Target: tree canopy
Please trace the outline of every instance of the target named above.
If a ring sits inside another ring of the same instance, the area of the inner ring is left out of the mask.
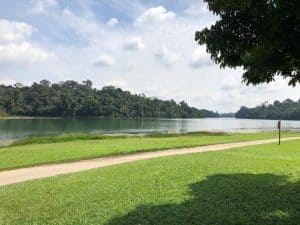
[[[289,84],[294,86],[300,82],[300,0],[203,0],[208,4],[209,10],[219,17],[217,22],[209,28],[205,28],[201,31],[197,31],[195,35],[195,40],[200,44],[206,44],[207,50],[211,55],[212,59],[222,68],[227,67],[233,68],[240,67],[244,68],[243,80],[247,85],[251,84],[268,83],[274,80],[276,76],[281,76],[289,80]]]
[[[218,117],[218,114],[207,110],[200,110],[190,106],[184,101],[177,103],[173,100],[160,100],[156,98],[149,98],[144,95],[131,94],[129,91],[123,91],[122,89],[111,86],[104,87],[100,90],[93,88],[91,80],[87,80],[80,83],[72,80],[51,84],[48,80],[43,80],[38,83],[34,83],[30,86],[25,86],[20,83],[10,86],[0,85],[0,116],[10,115],[25,116],[89,116],[112,117],[124,117],[167,118],[190,118],[213,117]]]
[[[294,101],[290,99],[288,99],[282,102],[278,101],[274,101],[273,105],[268,103],[269,102],[262,103],[262,104],[258,106],[253,108],[241,107],[239,111],[235,114],[236,118],[260,119],[275,119],[296,120],[300,120],[300,98],[298,101]]]

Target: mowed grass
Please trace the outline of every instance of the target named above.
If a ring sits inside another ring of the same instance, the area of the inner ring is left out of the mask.
[[[243,134],[239,133],[235,134],[217,133],[189,133],[191,134],[179,135],[174,134],[162,135],[164,134],[141,137],[117,137],[82,140],[76,140],[54,143],[45,143],[41,144],[37,143],[18,146],[5,147],[0,149],[0,170],[5,170],[24,167],[28,167],[36,165],[73,161],[85,159],[90,159],[100,157],[133,153],[147,151],[176,148],[200,146],[212,144],[233,142],[275,138],[277,137],[277,133],[251,133]],[[282,137],[295,136],[300,136],[300,133],[286,132]]]
[[[280,146],[272,144],[215,152],[201,153],[152,159],[55,177],[2,187],[0,187],[0,225],[23,225],[86,224],[90,225],[101,224],[113,225],[148,224],[163,225],[170,224],[175,225],[179,224],[240,225],[299,225],[300,217],[300,141],[285,142]]]

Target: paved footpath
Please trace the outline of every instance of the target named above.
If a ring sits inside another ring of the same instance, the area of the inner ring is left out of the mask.
[[[131,162],[141,160],[154,158],[158,157],[178,155],[213,151],[217,151],[235,148],[251,146],[257,145],[277,142],[279,139],[269,139],[263,140],[229,143],[187,148],[174,149],[130,154],[129,155],[115,156],[72,162],[57,164],[44,165],[5,171],[0,172],[0,186],[32,180],[37,179],[64,174],[87,170],[95,168],[105,167],[113,165]],[[300,140],[300,137],[292,137],[288,138],[282,138],[282,141],[296,140]]]

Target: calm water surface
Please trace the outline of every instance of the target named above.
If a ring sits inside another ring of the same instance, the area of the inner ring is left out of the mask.
[[[10,119],[0,120],[0,142],[4,142],[18,139],[30,136],[47,135],[51,135],[67,133],[137,133],[160,132],[181,132],[204,131],[242,132],[255,132],[275,130],[277,121],[271,120],[252,120],[246,119],[224,118],[189,119],[112,119],[94,118],[68,119],[64,118],[60,119],[44,119]],[[282,121],[283,128],[286,130],[300,130],[300,121]]]

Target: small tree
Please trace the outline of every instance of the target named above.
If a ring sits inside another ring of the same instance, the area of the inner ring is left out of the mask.
[[[16,88],[21,88],[25,86],[21,83],[19,82],[18,82],[14,84],[15,89]]]
[[[90,88],[94,85],[93,84],[91,80],[88,79],[81,82],[86,86]]]
[[[203,0],[208,3],[209,10],[219,17],[219,20],[212,26],[196,32],[195,39],[199,44],[206,44],[208,53],[210,53],[213,60],[220,65],[221,68],[228,67],[234,68],[241,67],[246,71],[243,75],[243,80],[247,85],[251,84],[268,83],[275,80],[275,76],[280,76],[289,79],[289,84],[294,86],[300,82],[300,0]]]
[[[44,79],[40,81],[40,85],[48,87],[51,85],[51,82],[45,79]]]

